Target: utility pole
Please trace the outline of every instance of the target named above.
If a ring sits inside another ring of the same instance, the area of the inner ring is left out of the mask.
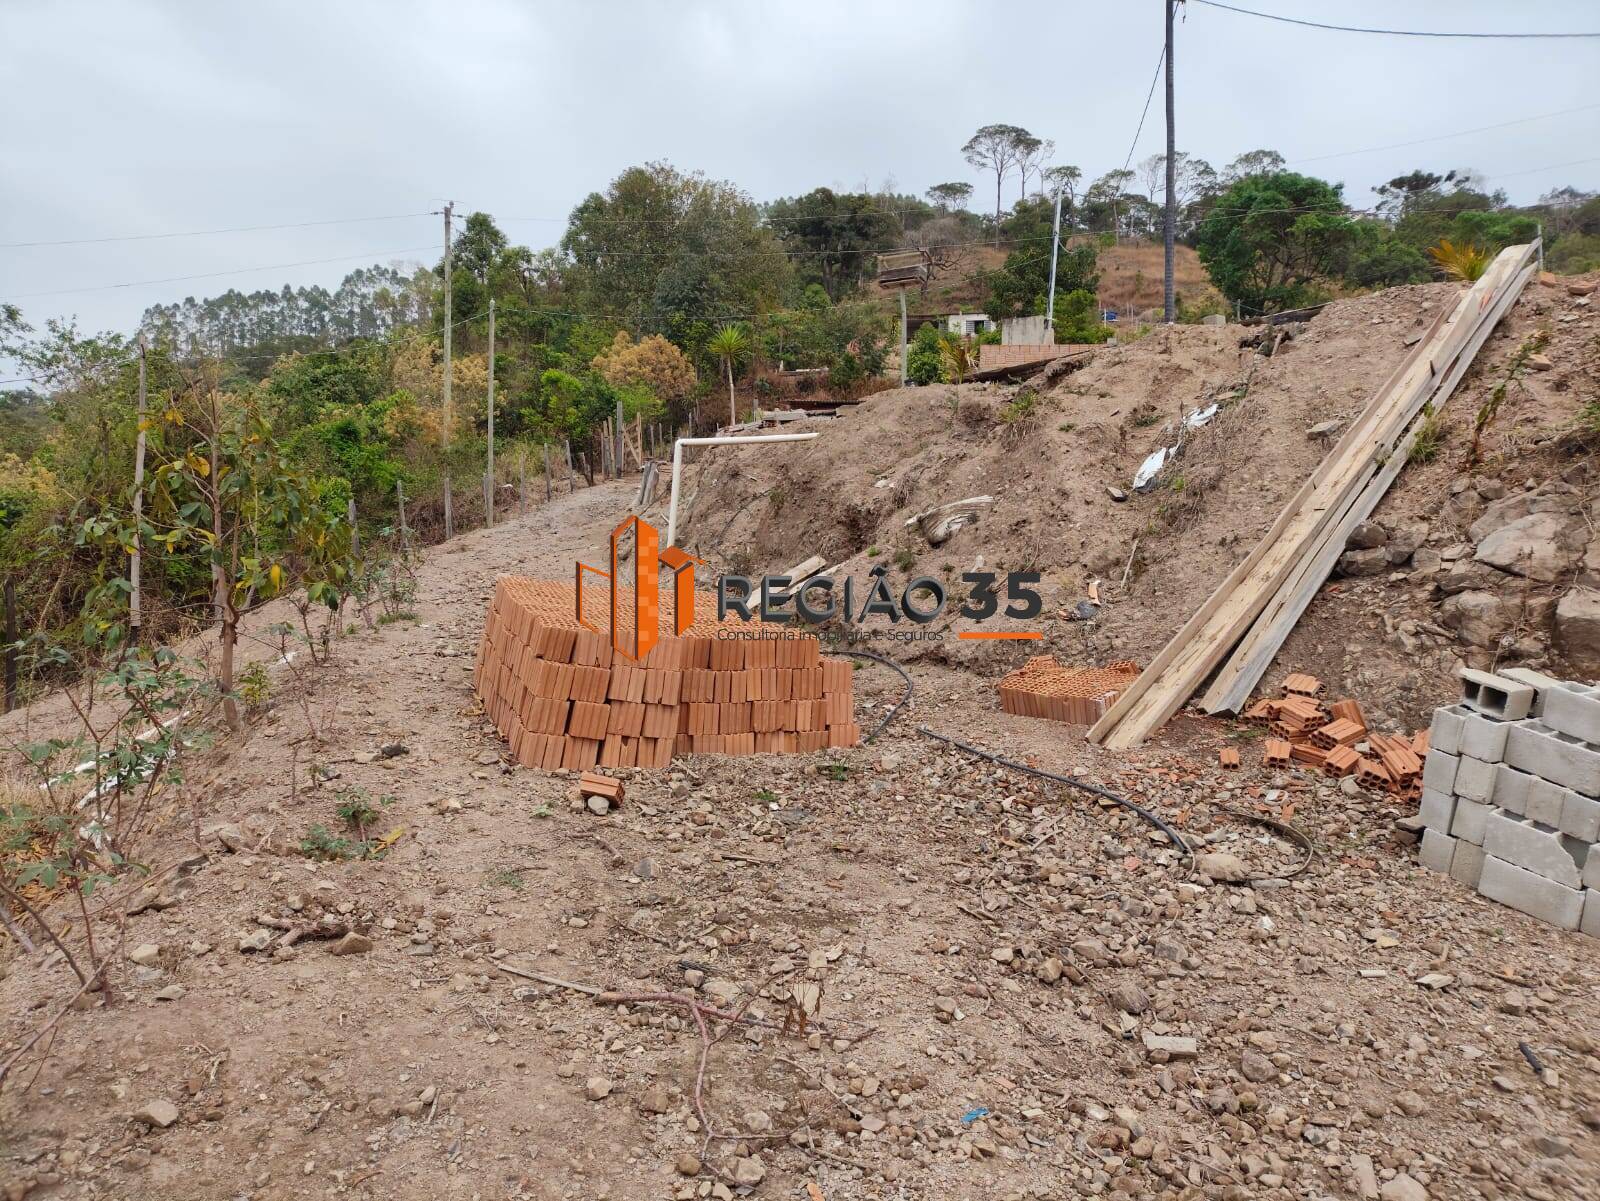
[[[1174,22],[1176,7],[1180,0],[1165,0],[1165,59],[1166,143],[1165,181],[1166,187],[1164,221],[1164,321],[1171,324],[1175,319],[1174,259],[1175,255],[1176,195],[1174,69]]]
[[[450,297],[450,216],[456,209],[456,200],[445,200],[445,429],[443,435],[445,454],[445,539],[456,536],[456,525],[450,511],[450,446],[454,439],[454,418],[456,411],[450,397],[450,338],[451,330]]]
[[[908,321],[907,312],[906,291],[903,287],[898,289],[900,316],[899,345],[900,373],[900,387],[907,387],[908,379],[907,350],[907,325]]]
[[[1062,206],[1062,191],[1058,188],[1055,199],[1052,242],[1046,317],[1047,329],[1053,343],[1054,337],[1053,314],[1056,288],[1057,265],[1059,246],[1059,235]]]
[[[495,470],[494,465],[495,443],[495,301],[492,296],[489,303],[488,320],[487,464],[485,479],[485,502],[486,526],[492,527],[494,523]]]
[[[141,531],[143,503],[142,490],[146,450],[146,362],[147,354],[145,337],[141,333],[139,341],[136,445],[135,450],[133,509],[134,534],[130,568],[130,643],[136,647],[140,642],[142,621],[141,573],[142,569],[142,535]]]

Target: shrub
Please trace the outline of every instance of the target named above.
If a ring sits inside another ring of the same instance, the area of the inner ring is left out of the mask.
[[[943,345],[938,332],[931,324],[925,323],[918,330],[908,347],[906,368],[908,383],[921,386],[940,381],[944,378]]]

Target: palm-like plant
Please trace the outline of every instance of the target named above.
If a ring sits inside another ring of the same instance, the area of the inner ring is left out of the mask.
[[[730,407],[730,425],[736,424],[736,408],[733,372],[735,362],[742,360],[749,351],[750,341],[746,331],[738,325],[730,324],[721,327],[711,336],[706,345],[707,352],[721,364],[725,373],[729,391]]]
[[[1447,278],[1468,282],[1474,282],[1481,278],[1492,260],[1490,252],[1469,243],[1457,245],[1446,239],[1441,239],[1438,245],[1430,248],[1429,253],[1441,271]]]

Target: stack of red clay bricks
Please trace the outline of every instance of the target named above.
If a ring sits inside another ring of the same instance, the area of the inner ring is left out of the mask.
[[[504,575],[497,582],[474,672],[477,695],[519,762],[526,766],[580,771],[594,767],[665,767],[675,754],[712,753],[804,752],[857,744],[861,732],[853,717],[852,674],[848,660],[822,658],[818,638],[774,625],[701,617],[680,636],[663,633],[641,662],[614,652],[609,635],[609,598],[604,589],[584,590],[586,628],[576,620],[573,585]],[[633,630],[631,598],[619,597],[619,628]],[[715,613],[714,597],[701,595],[696,612]]]
[[[1048,718],[1073,724],[1090,725],[1095,723],[1139,673],[1136,664],[1125,661],[1115,662],[1104,668],[1070,669],[1048,655],[1029,658],[1021,668],[1002,678],[998,686],[1003,711],[1017,715]]]
[[[1282,697],[1257,701],[1242,714],[1245,720],[1267,727],[1271,736],[1264,741],[1263,762],[1268,766],[1286,766],[1295,761],[1335,778],[1353,775],[1361,786],[1413,799],[1420,797],[1422,758],[1426,754],[1428,734],[1425,729],[1408,738],[1370,733],[1358,702],[1345,698],[1325,706],[1319,698],[1324,686],[1314,677],[1297,673],[1286,678]]]

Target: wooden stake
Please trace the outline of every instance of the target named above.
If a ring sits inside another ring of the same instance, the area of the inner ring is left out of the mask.
[[[542,444],[544,478],[546,498],[548,504],[552,498],[552,483],[548,444]]]
[[[5,648],[4,653],[4,712],[10,712],[14,706],[17,683],[17,653],[15,645],[18,639],[16,622],[14,581],[8,577],[3,586]]]

